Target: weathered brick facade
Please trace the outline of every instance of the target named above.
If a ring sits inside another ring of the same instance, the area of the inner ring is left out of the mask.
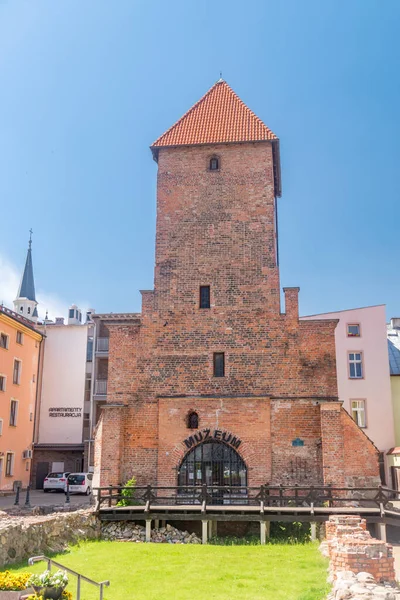
[[[285,288],[285,313],[281,313],[276,221],[276,157],[273,141],[226,143],[158,148],[156,255],[154,290],[142,292],[142,314],[126,316],[102,315],[100,320],[109,333],[108,396],[96,434],[96,467],[103,485],[119,483],[135,475],[141,484],[176,485],[179,466],[188,449],[183,440],[196,433],[187,428],[188,413],[196,411],[199,417],[199,432],[206,430],[230,433],[241,441],[237,451],[246,464],[248,484],[278,483],[299,484],[345,483],[354,476],[377,481],[378,470],[376,449],[352,421],[348,423],[337,397],[335,358],[334,320],[298,321],[298,288]],[[225,352],[225,377],[213,377],[213,356],[215,352]],[[210,286],[211,308],[199,308],[199,287]],[[210,159],[218,156],[219,170],[209,171]]]

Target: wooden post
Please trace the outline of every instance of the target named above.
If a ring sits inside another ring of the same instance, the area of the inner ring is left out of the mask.
[[[159,519],[155,519],[154,523],[154,527],[157,529],[159,529]]]
[[[166,520],[161,520],[161,527],[164,528],[166,527]]]
[[[316,524],[317,526],[316,522],[312,522],[310,523],[311,533],[311,539],[312,541],[316,541],[317,539],[317,535]]]
[[[266,522],[264,521],[260,521],[260,541],[261,545],[265,545],[266,543]]]
[[[202,542],[203,544],[207,544],[208,542],[208,520],[202,520]]]
[[[208,522],[208,538],[211,539],[209,538],[213,537],[213,522],[214,521],[210,520]]]
[[[150,519],[146,519],[146,529],[145,538],[146,542],[150,542],[151,540],[151,526],[152,520]]]

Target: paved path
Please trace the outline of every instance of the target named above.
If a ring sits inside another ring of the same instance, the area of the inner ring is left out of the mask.
[[[43,490],[32,490],[30,493],[30,502],[31,506],[52,506],[54,505],[59,506],[64,504],[65,500],[65,493],[54,492],[44,493]],[[70,496],[70,502],[72,506],[81,505],[89,506],[90,502],[90,498],[84,495],[72,494]],[[14,505],[15,495],[0,497],[0,510],[6,508],[10,508]],[[26,492],[22,491],[20,495],[20,499],[19,506],[24,507],[26,496]]]

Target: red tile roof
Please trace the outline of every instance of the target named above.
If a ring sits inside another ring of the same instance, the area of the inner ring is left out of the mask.
[[[246,106],[225,81],[219,80],[192,108],[151,145],[152,150],[155,154],[158,148],[185,145],[211,144],[243,142],[253,142],[278,140],[277,136]]]

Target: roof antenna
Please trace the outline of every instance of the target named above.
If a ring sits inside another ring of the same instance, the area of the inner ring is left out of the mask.
[[[218,81],[216,82],[219,83],[224,81],[222,77],[222,71],[220,71],[220,77]]]

